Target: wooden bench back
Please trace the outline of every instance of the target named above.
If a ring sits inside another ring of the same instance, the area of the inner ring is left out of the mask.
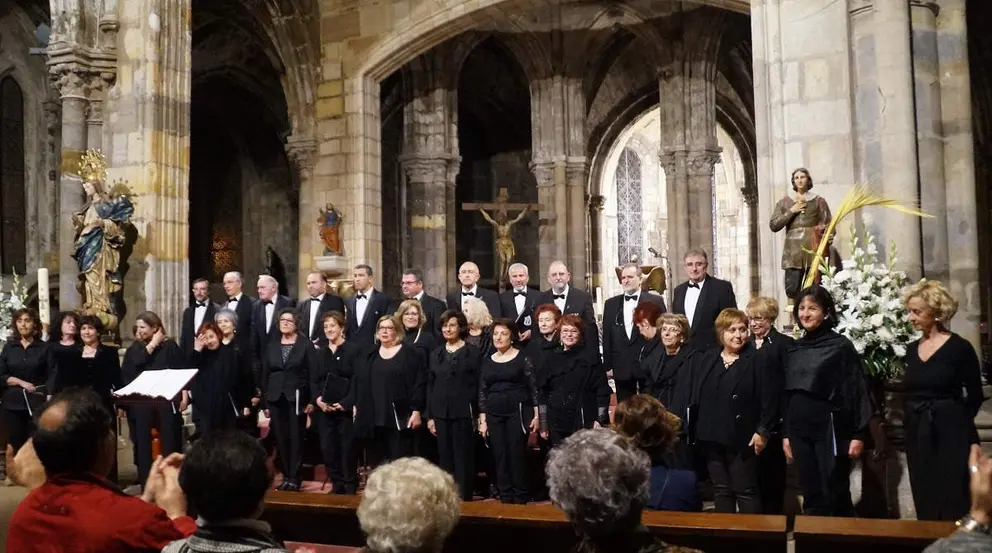
[[[884,519],[868,519],[796,516],[794,526],[795,553],[919,553],[936,540],[947,536],[955,531],[955,524],[948,522],[938,522]]]

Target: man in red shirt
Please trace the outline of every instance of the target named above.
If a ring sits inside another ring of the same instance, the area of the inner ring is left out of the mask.
[[[113,553],[158,552],[170,542],[191,535],[196,529],[196,523],[186,515],[186,501],[178,482],[178,470],[183,458],[177,454],[156,461],[141,498],[127,496],[107,478],[117,452],[112,416],[93,391],[71,391],[56,396],[39,414],[33,442],[34,458],[29,454],[19,455],[10,471],[13,475],[31,473],[30,465],[40,462],[47,474],[47,480],[31,491],[14,512],[6,539],[6,550],[21,553]]]

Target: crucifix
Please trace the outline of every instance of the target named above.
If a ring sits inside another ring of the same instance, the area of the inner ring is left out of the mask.
[[[511,235],[511,229],[517,223],[531,210],[539,211],[545,208],[541,204],[529,203],[510,203],[507,188],[500,186],[496,201],[491,203],[464,203],[461,208],[466,211],[479,211],[487,222],[493,226],[496,234],[495,245],[499,258],[499,290],[503,290],[505,286],[508,268],[515,256],[515,247]],[[521,211],[515,218],[509,219],[508,211]],[[495,218],[491,216],[487,210],[494,211]]]

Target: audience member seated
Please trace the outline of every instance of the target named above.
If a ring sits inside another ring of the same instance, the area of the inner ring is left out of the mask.
[[[650,490],[648,501],[646,505],[647,509],[673,511],[702,511],[702,506],[698,491],[695,473],[689,470],[679,470],[669,467],[667,460],[672,447],[678,440],[679,419],[665,408],[659,400],[647,394],[637,394],[619,404],[615,412],[615,430],[648,455],[651,463]]]
[[[452,476],[423,458],[407,457],[379,466],[369,476],[357,514],[361,528],[366,536],[366,546],[362,551],[366,553],[439,553],[442,549],[444,542],[458,521],[460,512],[458,492]]]
[[[547,479],[552,503],[564,512],[580,537],[576,553],[684,553],[694,550],[668,545],[651,535],[641,523],[642,511],[649,498],[650,463],[648,456],[629,441],[612,430],[602,429],[579,430],[550,453],[547,469]]]
[[[958,522],[959,530],[947,538],[939,540],[927,548],[923,553],[975,553],[992,551],[992,460],[985,456],[979,445],[972,445],[969,461],[970,474],[971,508],[970,514]]]
[[[150,472],[143,496],[138,498],[125,495],[106,478],[114,463],[118,449],[113,418],[95,391],[73,390],[58,394],[37,415],[37,430],[33,438],[33,456],[29,447],[22,448],[11,473],[17,475],[47,473],[47,480],[33,489],[14,511],[6,539],[6,551],[21,553],[122,553],[158,551],[170,542],[192,534],[196,529],[195,522],[185,515],[185,500],[176,480],[181,456],[173,455],[166,459],[157,459]]]
[[[227,552],[250,553],[286,553],[283,545],[272,536],[270,525],[258,519],[262,512],[265,492],[271,487],[273,476],[266,465],[266,452],[255,439],[240,431],[220,431],[205,436],[194,444],[185,456],[179,476],[180,485],[186,497],[189,510],[198,516],[198,530],[189,538],[173,542],[163,549],[163,553],[206,553]]]

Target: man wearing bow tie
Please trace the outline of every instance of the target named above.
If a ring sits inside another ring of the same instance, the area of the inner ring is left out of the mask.
[[[321,271],[312,271],[308,274],[306,283],[309,297],[299,304],[297,316],[299,321],[300,331],[306,334],[312,342],[322,342],[325,338],[321,318],[330,311],[337,311],[344,314],[345,310],[343,299],[327,292],[327,276]]]
[[[623,266],[621,273],[621,285],[624,292],[607,300],[604,307],[603,330],[603,355],[605,368],[613,373],[618,403],[639,392],[637,382],[641,377],[639,367],[639,354],[645,342],[634,322],[633,318],[636,307],[643,302],[651,302],[659,305],[663,314],[666,310],[662,296],[642,291],[641,269],[635,264],[631,263]],[[651,321],[652,326],[656,321]]]
[[[688,344],[697,349],[705,349],[719,345],[714,327],[715,320],[723,309],[738,307],[732,283],[707,275],[708,259],[706,252],[699,250],[691,250],[684,255],[684,266],[689,280],[675,287],[672,309],[674,313],[685,315],[690,323],[691,335]]]
[[[461,288],[448,294],[447,303],[449,309],[462,310],[464,298],[475,297],[482,300],[486,305],[493,319],[500,318],[502,314],[498,294],[494,291],[479,287],[480,274],[478,266],[472,262],[464,262],[459,269],[458,278],[461,284]]]
[[[440,319],[446,307],[443,301],[428,294],[424,291],[423,271],[418,268],[408,268],[403,270],[401,278],[401,287],[404,299],[415,299],[420,302],[426,319],[425,328],[430,330],[436,337],[440,337]],[[399,307],[400,301],[396,301],[390,308],[390,312],[395,312]]]
[[[258,277],[257,289],[259,298],[254,307],[252,315],[252,350],[255,360],[260,361],[270,340],[274,337],[279,336],[277,321],[277,316],[280,310],[293,306],[293,302],[289,297],[278,295],[279,283],[273,276],[263,274]]]
[[[253,306],[254,308],[255,299],[243,293],[243,278],[241,272],[234,271],[224,274],[223,285],[227,298],[226,304],[221,304],[226,308],[235,312],[237,316],[236,340],[242,352],[250,352]]]
[[[583,290],[570,286],[570,273],[564,263],[556,260],[548,268],[548,281],[551,288],[543,293],[537,305],[552,304],[556,305],[563,315],[572,314],[580,316],[584,323],[585,346],[598,357],[600,353],[600,342],[598,328],[590,294]]]
[[[203,323],[213,321],[217,308],[209,298],[209,282],[202,277],[193,281],[192,290],[194,304],[186,308],[183,313],[180,343],[184,353],[188,357],[193,349],[195,337]]]
[[[520,344],[525,344],[530,340],[533,328],[536,323],[533,316],[533,312],[537,307],[541,292],[528,287],[529,281],[529,268],[522,263],[513,263],[508,270],[509,280],[512,288],[499,295],[500,308],[504,316],[514,321],[518,328]]]
[[[387,295],[373,287],[373,271],[370,265],[360,264],[353,269],[353,277],[355,293],[346,300],[347,315],[347,337],[348,341],[355,343],[366,349],[371,349],[375,344],[375,335],[378,319],[384,315],[393,313],[389,309],[391,302]]]

